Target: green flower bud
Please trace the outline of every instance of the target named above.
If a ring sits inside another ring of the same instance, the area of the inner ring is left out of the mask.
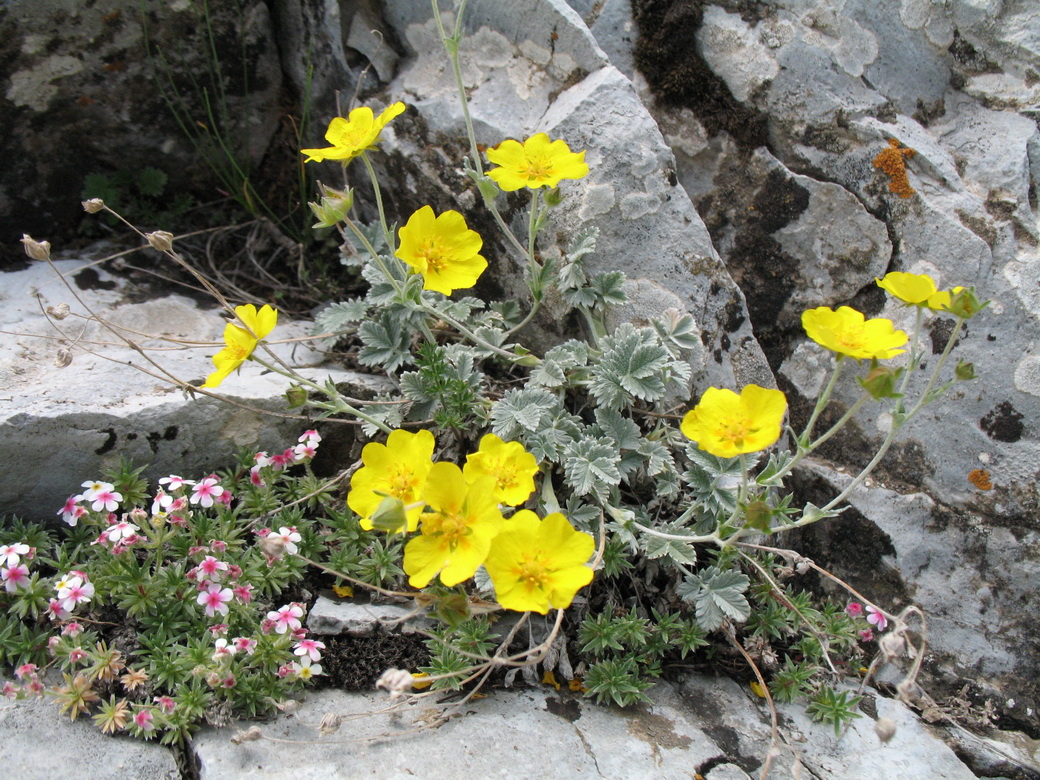
[[[955,368],[955,375],[958,380],[967,381],[974,379],[976,376],[973,363],[959,360]]]
[[[563,200],[564,196],[559,187],[555,187],[546,191],[544,195],[544,201],[547,206],[552,207],[558,206]]]
[[[402,500],[388,495],[381,502],[377,508],[372,514],[371,519],[373,529],[388,532],[397,532],[407,528],[407,519],[405,506]]]
[[[903,368],[895,369],[878,364],[874,359],[870,370],[865,378],[858,380],[861,386],[876,400],[883,398],[898,398],[902,396],[895,391],[896,383],[903,372]]]
[[[299,408],[304,405],[308,399],[308,393],[306,389],[298,385],[294,385],[287,389],[284,394],[287,400],[289,409]]]

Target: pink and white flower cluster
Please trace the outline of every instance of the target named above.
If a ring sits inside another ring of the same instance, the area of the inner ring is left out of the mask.
[[[53,587],[57,593],[56,598],[51,598],[48,604],[47,612],[50,619],[56,621],[68,620],[79,605],[89,603],[95,594],[95,586],[90,582],[86,573],[79,570],[73,570],[58,578]]]
[[[858,631],[861,641],[868,642],[874,639],[874,629],[881,633],[886,630],[888,623],[887,619],[883,612],[871,605],[865,606],[866,616],[866,621],[874,628],[868,627]],[[846,606],[846,611],[849,616],[855,618],[863,617],[865,607],[858,602],[851,602]]]
[[[254,458],[255,464],[250,471],[251,483],[258,488],[266,486],[262,473],[263,469],[268,468],[275,472],[282,471],[295,464],[302,463],[309,463],[316,455],[318,446],[322,438],[316,430],[307,430],[299,437],[296,445],[272,456],[266,451],[257,452]]]
[[[36,550],[25,543],[16,543],[9,545],[0,545],[0,577],[7,592],[12,593],[20,589],[28,587],[31,580],[28,566],[22,562],[23,555],[26,561],[33,559]]]
[[[88,509],[80,504],[86,503],[94,512],[115,512],[123,498],[122,494],[116,491],[113,484],[101,481],[86,481],[80,485],[85,489],[82,493],[71,496],[66,500],[65,504],[56,514],[61,515],[64,522],[72,526],[76,526],[79,520],[87,514]]]

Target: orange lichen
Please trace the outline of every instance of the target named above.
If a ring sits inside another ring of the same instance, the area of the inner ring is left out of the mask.
[[[906,170],[906,160],[911,158],[917,153],[914,149],[902,146],[896,138],[890,138],[889,147],[881,151],[873,160],[873,166],[886,174],[889,178],[889,190],[902,198],[910,198],[915,192],[909,181]]]
[[[993,486],[988,470],[982,469],[975,469],[968,474],[968,481],[973,485],[980,490],[985,491],[991,490]]]

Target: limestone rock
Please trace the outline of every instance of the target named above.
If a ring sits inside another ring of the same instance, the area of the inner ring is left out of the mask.
[[[212,369],[210,358],[220,343],[224,320],[217,309],[202,309],[191,299],[175,294],[140,301],[141,290],[123,278],[74,259],[55,262],[71,289],[43,263],[5,274],[0,292],[3,316],[0,356],[0,431],[8,458],[8,476],[0,493],[0,513],[14,513],[28,520],[54,520],[54,513],[83,480],[99,478],[101,469],[118,464],[122,456],[148,466],[145,476],[152,480],[173,472],[187,476],[227,466],[239,446],[278,450],[290,445],[312,421],[286,414],[283,395],[288,380],[248,362],[218,388],[232,403],[200,395],[189,399],[163,378],[162,370],[198,386]],[[277,355],[319,382],[330,375],[361,393],[385,389],[377,377],[307,367],[320,364],[323,356],[309,348],[287,343],[274,346]],[[83,319],[88,308],[124,331],[125,335],[159,363],[160,369],[94,322]],[[272,338],[276,340],[308,335],[308,325],[282,321]],[[61,321],[48,322],[42,310],[66,302],[74,313]],[[54,361],[60,348],[72,349],[72,364],[59,368]],[[145,334],[181,340],[178,349]]]
[[[125,737],[108,738],[84,715],[73,722],[59,712],[59,707],[52,699],[5,700],[0,701],[0,727],[4,748],[5,773],[29,780],[46,780],[69,775],[71,770],[81,780],[178,780],[181,776],[171,750],[154,742],[150,743]]]

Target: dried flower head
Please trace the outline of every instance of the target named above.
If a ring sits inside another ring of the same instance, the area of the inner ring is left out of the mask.
[[[172,233],[165,231],[155,231],[145,235],[151,247],[159,251],[166,252],[172,251],[174,237]]]
[[[104,201],[99,198],[94,198],[81,202],[81,204],[86,212],[92,214],[104,210],[105,206]]]
[[[385,671],[378,679],[375,684],[376,689],[382,688],[389,691],[391,699],[396,699],[410,691],[413,683],[413,675],[406,670],[392,668]]]
[[[31,258],[37,260],[46,261],[50,259],[50,254],[51,246],[48,241],[38,242],[33,239],[27,234],[23,234],[22,241],[26,254]]]
[[[58,304],[55,306],[48,306],[46,310],[47,315],[53,319],[58,320],[62,320],[69,316],[71,310],[68,304],[63,302]]]

